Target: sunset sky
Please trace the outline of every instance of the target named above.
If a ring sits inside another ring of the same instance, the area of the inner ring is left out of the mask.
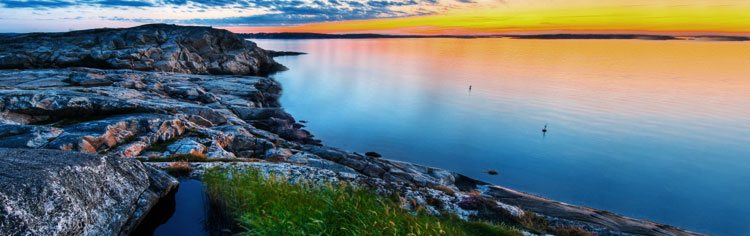
[[[750,1],[746,0],[473,0],[263,0],[242,0],[238,1],[222,0],[0,0],[0,32],[64,31],[100,27],[122,27],[150,23],[170,23],[222,27],[238,32],[301,32],[346,33],[433,34],[497,34],[572,33],[629,33],[750,35]]]

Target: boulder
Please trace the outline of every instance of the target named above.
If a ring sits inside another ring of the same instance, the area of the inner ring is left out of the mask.
[[[4,235],[126,235],[136,227],[158,200],[177,186],[177,180],[167,175],[162,171],[144,165],[136,160],[92,155],[74,152],[32,149],[0,149],[0,203],[0,231]]]
[[[206,156],[207,147],[193,139],[189,138],[184,138],[186,139],[181,139],[174,143],[169,145],[166,152],[170,155],[174,157],[175,156],[190,156],[194,157],[205,158]]]
[[[266,75],[286,68],[273,60],[269,53],[252,43],[228,31],[209,27],[181,26],[162,24],[152,24],[129,28],[109,28],[75,31],[60,33],[33,33],[0,38],[0,69],[58,68],[71,67],[84,67],[110,69],[129,69],[145,71],[157,71],[201,74]],[[70,79],[84,86],[107,85],[106,78],[83,76]]]

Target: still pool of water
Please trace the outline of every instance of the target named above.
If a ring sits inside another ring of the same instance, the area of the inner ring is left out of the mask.
[[[276,58],[291,69],[272,76],[283,84],[282,105],[298,119],[309,121],[308,129],[326,144],[358,152],[377,151],[390,158],[444,168],[497,184],[561,201],[603,209],[634,217],[671,224],[694,231],[723,235],[750,235],[750,122],[750,42],[643,41],[635,40],[522,40],[500,39],[361,39],[357,40],[254,40],[262,47],[269,49],[308,52],[301,56]],[[494,168],[501,173],[492,177],[481,172]],[[540,130],[546,123],[549,130],[544,136]]]
[[[201,181],[187,178],[181,178],[178,189],[164,198],[152,209],[139,227],[132,235],[175,236],[183,236],[187,235],[196,236],[206,236],[210,235],[206,227],[208,212],[207,196],[205,190],[205,186]]]

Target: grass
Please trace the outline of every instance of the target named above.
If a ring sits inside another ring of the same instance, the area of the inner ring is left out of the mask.
[[[400,208],[394,199],[380,196],[367,189],[353,187],[345,184],[331,184],[317,185],[305,182],[292,184],[286,179],[275,176],[265,177],[256,170],[223,170],[211,169],[204,176],[208,194],[213,206],[220,206],[236,226],[234,231],[241,235],[515,235],[522,235],[519,231],[509,226],[479,222],[469,222],[461,220],[454,216],[446,217],[437,217],[429,215],[422,210],[412,213]]]

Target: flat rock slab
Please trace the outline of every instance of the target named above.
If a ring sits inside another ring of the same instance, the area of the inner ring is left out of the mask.
[[[159,199],[178,185],[177,180],[151,167],[145,166],[136,160],[97,156],[74,152],[34,149],[8,149],[0,148],[0,219],[0,231],[4,235],[125,235],[137,226],[148,211]]]

